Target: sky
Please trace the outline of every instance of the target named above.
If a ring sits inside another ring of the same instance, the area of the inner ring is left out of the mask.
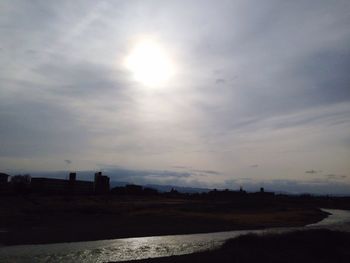
[[[115,181],[167,184],[198,187],[237,188],[257,189],[262,186],[275,191],[304,192],[331,194],[350,193],[350,2],[346,0],[301,0],[291,1],[269,0],[226,0],[92,1],[34,1],[1,0],[0,5],[0,170],[11,174],[28,172],[53,174],[58,171],[79,171],[95,171],[102,170]]]

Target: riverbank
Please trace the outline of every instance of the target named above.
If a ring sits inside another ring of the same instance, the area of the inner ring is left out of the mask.
[[[229,201],[217,200],[193,200],[177,198],[147,197],[91,196],[46,196],[30,195],[28,196],[7,196],[1,197],[0,204],[1,209],[0,222],[0,244],[5,245],[32,244],[39,244],[97,240],[149,236],[200,233],[248,229],[257,229],[273,227],[292,226],[301,226],[319,221],[326,217],[327,213],[309,205],[272,199],[233,200]]]
[[[243,263],[259,262],[280,263],[296,263],[294,262],[323,263],[345,263],[349,262],[350,254],[350,233],[339,232],[320,229],[318,230],[305,230],[282,234],[252,235],[241,236],[237,238],[227,241],[222,247],[216,250],[197,253],[186,255],[158,258],[129,261],[123,261],[130,263],[191,263],[195,262],[210,263],[215,263],[219,262],[224,263],[228,262],[232,263],[236,262]]]

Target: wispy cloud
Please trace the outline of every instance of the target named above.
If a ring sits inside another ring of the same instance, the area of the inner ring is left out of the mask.
[[[347,178],[349,176],[345,175],[331,174],[326,174],[328,175],[324,175],[328,178],[334,180],[343,180]]]

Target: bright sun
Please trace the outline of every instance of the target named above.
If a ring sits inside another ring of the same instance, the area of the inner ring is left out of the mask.
[[[174,67],[172,62],[169,56],[162,46],[158,42],[149,39],[145,39],[137,43],[132,49],[130,53],[127,57],[125,61],[125,65],[128,70],[132,73],[135,80],[147,86],[155,87],[165,83],[169,80],[174,73]]]

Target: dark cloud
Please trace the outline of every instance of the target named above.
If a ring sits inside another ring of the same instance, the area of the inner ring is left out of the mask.
[[[190,171],[202,174],[216,175],[221,174],[220,172],[211,170],[200,170],[194,169]]]
[[[154,177],[158,177],[162,178],[167,177],[187,178],[191,176],[191,174],[186,172],[181,172],[169,171],[163,170],[165,171],[145,171],[143,172],[144,176]]]
[[[258,168],[260,166],[258,164],[254,164],[249,166],[252,168]]]
[[[318,172],[319,171],[312,170],[309,170],[305,171],[305,173],[312,174],[317,174]]]
[[[305,173],[312,174],[320,174],[321,178],[316,179],[315,178],[313,182],[315,182],[315,180],[319,180],[320,182],[324,182],[324,179],[321,179],[324,178],[326,178],[328,180],[343,180],[347,178],[347,176],[342,174],[322,174],[322,171],[308,170],[309,171],[305,171]]]
[[[171,166],[174,168],[178,169],[185,170],[189,173],[199,175],[217,175],[221,174],[221,172],[212,170],[199,169],[195,169],[188,166]]]
[[[172,168],[181,169],[191,169],[191,167],[187,166],[172,166]]]

